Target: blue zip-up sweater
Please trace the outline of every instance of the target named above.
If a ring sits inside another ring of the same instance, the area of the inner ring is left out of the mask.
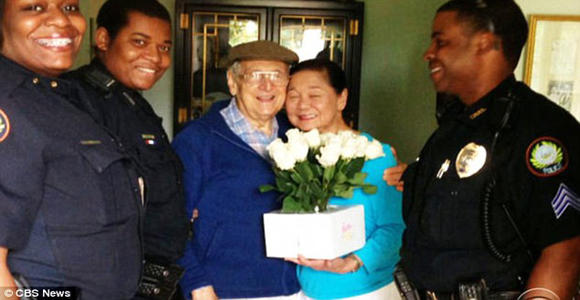
[[[274,182],[274,176],[269,162],[263,158],[230,130],[219,111],[227,105],[229,101],[214,103],[209,112],[201,118],[190,123],[176,137],[172,145],[185,166],[184,183],[187,210],[190,215],[196,207],[199,211],[199,216],[194,223],[194,237],[187,243],[184,256],[179,263],[187,270],[180,283],[185,296],[190,299],[192,290],[212,284],[219,298],[267,297],[293,294],[299,290],[294,264],[278,259],[266,258],[262,214],[281,208],[281,203],[276,199],[280,196],[277,192],[260,193],[258,189],[260,185]],[[279,135],[283,135],[289,126],[285,118],[278,116]]]

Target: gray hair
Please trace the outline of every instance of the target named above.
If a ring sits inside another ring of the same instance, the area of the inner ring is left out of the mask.
[[[242,71],[241,65],[240,61],[236,61],[228,68],[228,72],[229,71],[236,77],[240,76]],[[3,0],[0,0],[1,1]]]

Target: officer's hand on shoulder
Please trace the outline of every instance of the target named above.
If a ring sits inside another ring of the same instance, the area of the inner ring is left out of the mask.
[[[391,147],[391,150],[397,162],[397,166],[392,167],[388,168],[384,171],[383,178],[389,186],[394,186],[397,190],[402,192],[403,190],[404,183],[401,179],[403,174],[408,166],[406,163],[401,162],[398,158],[395,148]]]

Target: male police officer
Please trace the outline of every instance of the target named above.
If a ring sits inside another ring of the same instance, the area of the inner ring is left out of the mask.
[[[159,294],[172,294],[182,270],[175,270],[176,265],[172,265],[182,254],[187,236],[187,220],[181,183],[182,166],[170,145],[159,118],[145,99],[138,92],[148,90],[158,81],[170,65],[171,35],[170,17],[166,9],[155,0],[109,0],[102,6],[97,17],[96,44],[97,58],[88,65],[67,75],[76,78],[92,97],[81,104],[82,108],[90,113],[97,121],[118,137],[118,141],[139,167],[139,171],[145,180],[145,200],[146,212],[144,222],[144,233],[146,262],[144,266],[145,278],[140,287],[140,294],[146,297],[155,291]]]
[[[495,299],[514,299],[523,292],[523,299],[570,299],[576,287],[580,266],[580,125],[569,113],[515,80],[512,74],[527,36],[527,24],[519,7],[511,0],[452,0],[441,6],[434,19],[431,44],[425,55],[436,91],[458,97],[446,105],[446,111],[439,115],[439,127],[425,145],[417,162],[410,166],[404,176],[405,181],[404,216],[407,224],[402,251],[402,267],[423,298],[439,299],[458,298],[458,294],[486,292]]]

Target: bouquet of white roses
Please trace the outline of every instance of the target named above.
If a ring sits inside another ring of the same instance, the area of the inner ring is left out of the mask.
[[[321,212],[326,210],[329,198],[335,196],[346,198],[352,198],[354,189],[360,187],[366,194],[374,194],[377,190],[376,186],[364,183],[367,174],[360,172],[365,160],[373,159],[384,156],[382,145],[376,140],[370,141],[364,136],[358,135],[351,131],[341,131],[336,134],[329,133],[321,134],[315,129],[307,132],[303,132],[297,129],[292,129],[285,132],[289,142],[285,143],[280,139],[276,139],[268,147],[269,155],[275,164],[273,168],[276,179],[275,185],[264,185],[259,188],[261,192],[276,190],[284,194],[282,212]]]

